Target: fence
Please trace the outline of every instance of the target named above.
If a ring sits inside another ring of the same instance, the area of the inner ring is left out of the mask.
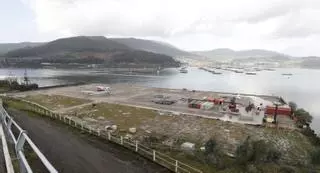
[[[8,114],[2,106],[2,102],[0,99],[1,105],[0,103],[0,108],[1,120],[3,125],[8,133],[9,137],[13,141],[14,147],[19,164],[21,173],[31,173],[33,172],[25,156],[25,154],[23,148],[25,144],[26,141],[30,147],[50,173],[57,173],[57,171],[41,152],[38,148],[27,135],[25,130],[22,129]],[[17,129],[17,130],[19,134],[17,138],[15,136],[13,132],[13,128]]]
[[[182,173],[202,173],[202,171],[182,162],[179,161],[165,154],[159,152],[155,150],[141,144],[139,142],[124,138],[123,136],[118,136],[114,135],[109,132],[103,130],[95,129],[89,126],[82,122],[78,122],[70,117],[64,116],[60,114],[55,113],[51,110],[41,105],[25,100],[17,98],[10,97],[6,97],[5,99],[14,100],[25,104],[27,110],[41,114],[60,121],[71,126],[80,130],[88,133],[105,139],[120,145],[133,151],[167,168],[172,171]]]

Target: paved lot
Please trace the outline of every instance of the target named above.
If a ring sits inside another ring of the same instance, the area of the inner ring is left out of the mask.
[[[33,94],[56,94],[69,96],[73,97],[90,99],[94,102],[105,102],[123,104],[127,105],[159,110],[170,111],[186,114],[195,115],[202,117],[209,118],[218,119],[246,124],[253,124],[257,125],[262,124],[263,112],[253,116],[251,112],[247,114],[244,110],[244,107],[240,107],[240,113],[244,115],[244,119],[238,115],[234,114],[230,114],[227,112],[220,112],[218,106],[217,106],[215,110],[204,110],[188,108],[186,101],[181,101],[180,98],[191,98],[202,99],[205,97],[221,98],[219,97],[232,97],[232,94],[221,93],[206,91],[189,91],[181,89],[152,88],[150,88],[127,84],[123,84],[101,85],[111,87],[112,94],[110,95],[100,92],[95,92],[96,88],[100,84],[90,84],[87,85],[57,88],[46,90],[25,92],[16,94],[17,96],[21,96]],[[159,94],[168,96],[172,99],[178,100],[178,102],[172,105],[166,105],[156,104],[151,101],[154,95],[159,95]],[[245,106],[250,102],[253,103],[259,101],[256,105],[257,105],[262,101],[269,102],[266,97],[249,96],[241,96],[241,99],[237,99],[237,102]],[[65,109],[60,111],[66,111]],[[71,108],[66,109],[70,110]]]

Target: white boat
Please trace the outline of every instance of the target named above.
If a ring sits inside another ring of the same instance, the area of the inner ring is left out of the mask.
[[[249,75],[256,75],[256,73],[254,72],[247,72],[244,74]]]
[[[212,71],[212,74],[223,74],[220,72]]]
[[[181,68],[180,71],[180,73],[188,73],[188,70],[184,68]]]
[[[288,76],[292,76],[294,74],[290,73],[283,73],[282,75]]]
[[[263,70],[270,71],[275,71],[275,69],[267,68],[266,68]]]
[[[243,73],[243,71],[241,70],[234,70],[235,73]]]

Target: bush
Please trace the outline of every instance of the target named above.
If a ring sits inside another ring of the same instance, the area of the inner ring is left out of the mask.
[[[281,155],[281,153],[266,143],[262,140],[254,141],[250,141],[250,140],[249,136],[244,143],[238,147],[236,154],[236,162],[241,165],[246,165],[249,163],[261,163],[272,162],[276,162],[280,159]]]
[[[213,139],[208,140],[205,144],[205,153],[207,154],[214,153],[216,149],[217,144],[215,140]]]
[[[207,163],[210,164],[214,165],[216,168],[221,169],[225,169],[228,165],[232,164],[232,160],[227,156],[220,150],[219,149],[216,140],[212,138],[213,139],[208,140],[205,144],[205,149],[204,156]]]
[[[294,114],[297,119],[297,122],[298,126],[302,126],[305,125],[309,126],[309,125],[312,121],[313,118],[310,113],[303,109],[296,109],[298,110],[294,111]]]
[[[311,154],[312,163],[315,164],[319,165],[320,163],[320,149],[317,149],[316,151]]]
[[[308,128],[304,129],[300,132],[303,132],[301,133],[308,137],[311,143],[317,146],[320,146],[320,139],[317,135],[314,130],[313,131],[310,127],[306,127]]]
[[[289,166],[281,166],[279,172],[282,173],[295,173],[296,172],[294,168]]]

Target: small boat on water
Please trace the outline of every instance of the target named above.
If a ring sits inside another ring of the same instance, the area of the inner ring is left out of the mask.
[[[235,73],[243,73],[243,71],[241,70],[234,70]]]
[[[283,73],[282,75],[288,76],[292,76],[294,74],[290,73]]]
[[[220,72],[212,71],[212,74],[223,74]]]
[[[244,74],[249,75],[256,75],[256,73],[254,72],[247,72]]]
[[[255,71],[262,71],[262,69],[258,68],[254,68]]]
[[[267,68],[263,70],[270,71],[275,71],[275,69]]]
[[[180,73],[188,73],[188,70],[184,68],[182,68],[178,71],[180,71]]]

